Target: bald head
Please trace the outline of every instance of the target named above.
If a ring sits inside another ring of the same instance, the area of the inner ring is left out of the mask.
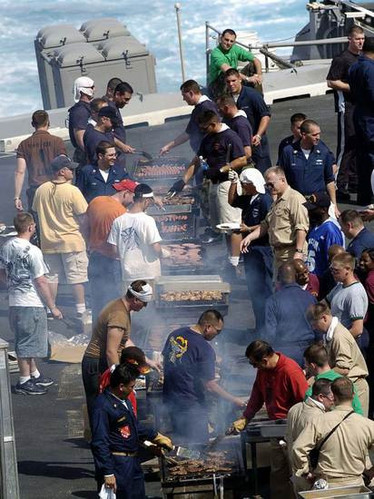
[[[296,280],[296,275],[294,266],[293,262],[286,262],[280,266],[278,274],[278,278],[279,282],[283,285],[294,283]]]

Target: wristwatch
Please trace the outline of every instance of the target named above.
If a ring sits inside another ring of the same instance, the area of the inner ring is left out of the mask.
[[[296,254],[297,253],[299,253],[303,254],[303,250],[301,249],[295,249]]]

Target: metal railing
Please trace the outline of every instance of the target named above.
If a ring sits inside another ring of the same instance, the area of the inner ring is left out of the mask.
[[[3,499],[20,499],[19,489],[17,465],[12,406],[8,362],[8,343],[0,338],[0,474],[0,497]]]

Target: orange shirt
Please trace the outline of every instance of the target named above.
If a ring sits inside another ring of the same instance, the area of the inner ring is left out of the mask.
[[[89,235],[88,246],[90,251],[95,251],[106,256],[111,256],[110,246],[107,242],[107,240],[112,224],[115,219],[126,212],[126,208],[121,203],[109,196],[98,196],[89,203],[86,214],[87,215],[89,230]]]

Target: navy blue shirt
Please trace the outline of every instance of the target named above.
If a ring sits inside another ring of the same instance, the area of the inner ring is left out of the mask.
[[[115,110],[116,114],[117,123],[113,128],[113,132],[115,137],[123,143],[126,144],[126,132],[125,127],[123,123],[123,119],[119,107],[118,109],[114,102],[110,101],[107,103]]]
[[[97,196],[110,195],[114,194],[116,191],[112,186],[112,184],[120,182],[123,178],[128,178],[128,175],[124,168],[119,166],[114,166],[109,169],[109,175],[107,181],[104,180],[97,165],[86,165],[81,170],[80,174],[77,179],[76,184],[81,191],[87,202],[88,203]]]
[[[315,340],[315,334],[310,325],[306,317],[307,308],[312,304],[316,304],[316,299],[308,292],[304,290],[296,283],[292,283],[284,286],[272,296],[267,299],[265,315],[266,330],[263,338],[270,343],[276,349],[278,349],[287,356],[292,358],[301,365],[303,364],[303,353],[307,345],[311,343]]]
[[[199,149],[197,155],[206,158],[209,168],[207,171],[207,177],[212,179],[213,182],[228,180],[228,173],[220,173],[219,169],[224,166],[229,162],[240,157],[245,156],[243,144],[240,138],[235,132],[228,128],[220,132],[206,135],[203,139]],[[227,157],[229,148],[231,143],[231,147],[228,159]],[[221,125],[226,128],[226,125]]]
[[[374,248],[374,234],[364,227],[349,243],[346,249],[347,253],[348,252],[356,258],[356,260],[360,259],[362,252],[366,249],[370,249]]]
[[[200,334],[187,327],[175,330],[168,337],[163,350],[164,362],[164,376],[163,393],[165,402],[173,402],[182,405],[188,405],[195,402],[203,404],[205,401],[205,393],[204,382],[214,380],[215,376],[215,352],[207,340]]]
[[[91,164],[97,164],[97,160],[96,149],[97,145],[102,141],[106,141],[114,145],[114,136],[113,132],[109,131],[110,132],[103,133],[95,129],[93,125],[89,124],[88,125],[83,138],[86,153],[88,158],[88,162]]]
[[[331,152],[325,144],[320,141],[317,145],[313,147],[307,160],[301,148],[300,141],[290,145],[286,146],[283,151],[279,160],[279,165],[284,169],[288,183],[294,189],[305,195],[310,195],[317,192],[325,192],[327,184],[334,181],[333,166],[335,160]]]
[[[79,148],[74,135],[74,130],[86,130],[91,113],[90,104],[82,101],[78,101],[77,103],[68,110],[69,114],[69,134],[70,140],[74,148]]]
[[[263,194],[258,194],[252,202],[250,202],[252,197],[247,195],[237,196],[232,205],[233,207],[242,208],[242,221],[249,227],[259,225],[265,218],[273,202],[271,196],[267,193]],[[269,246],[269,241],[267,233],[266,235],[251,242],[251,246]]]
[[[279,162],[281,155],[283,151],[286,146],[291,145],[296,142],[293,135],[286,137],[279,143],[278,150],[278,156],[277,165],[281,164]]]
[[[208,111],[214,111],[218,116],[219,114],[217,107],[215,103],[209,99],[207,99],[196,105],[193,110],[191,114],[190,119],[185,131],[189,135],[190,145],[192,149],[196,154],[200,146],[202,140],[205,134],[200,130],[198,121],[199,117],[203,112]]]
[[[244,147],[252,145],[252,136],[253,134],[252,129],[247,118],[241,115],[238,115],[230,119],[225,119],[224,122],[234,131],[238,134],[242,141]]]
[[[271,116],[269,108],[266,104],[261,94],[252,88],[247,86],[243,86],[236,102],[238,108],[246,113],[248,119],[252,129],[253,134],[256,134],[261,120],[265,116]],[[252,157],[258,169],[262,172],[271,166],[270,151],[267,136],[265,133],[262,137],[260,145],[254,148],[252,152]]]

